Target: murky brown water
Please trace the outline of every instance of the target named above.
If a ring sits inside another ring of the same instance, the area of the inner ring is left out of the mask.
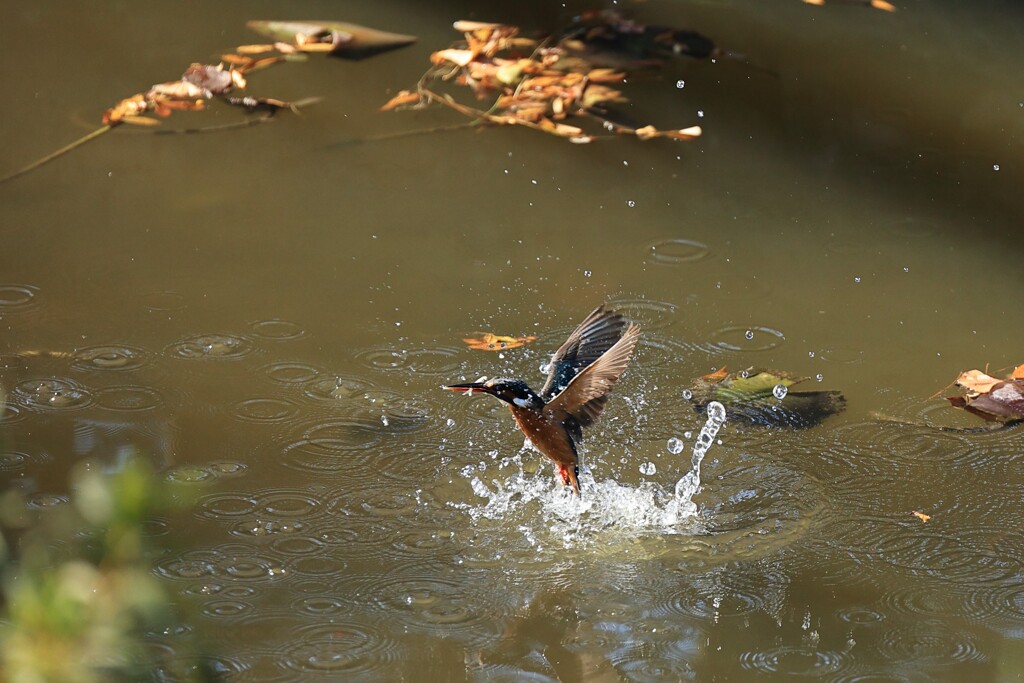
[[[453,122],[450,112],[376,113],[392,91],[415,84],[430,51],[453,40],[450,22],[463,17],[552,25],[578,8],[422,3],[291,3],[288,18],[335,18],[421,36],[419,45],[360,63],[322,61],[261,74],[254,95],[327,98],[301,116],[226,134],[167,136],[122,129],[0,190],[3,266],[0,270],[0,382],[10,398],[0,420],[2,477],[37,505],[61,504],[73,462],[139,449],[164,467],[168,478],[209,482],[192,516],[153,526],[171,549],[154,566],[192,615],[186,627],[153,638],[162,648],[200,639],[231,680],[638,680],[1012,681],[1024,671],[1022,432],[960,434],[878,421],[874,412],[930,424],[976,424],[928,397],[966,368],[1024,363],[1020,219],[1024,130],[1020,14],[1010,3],[903,2],[894,15],[831,3],[823,8],[775,2],[643,3],[638,18],[700,30],[750,61],[679,62],[630,86],[633,116],[662,126],[702,124],[706,135],[689,145],[615,140],[579,147],[524,130],[464,131],[363,143],[353,141]],[[247,40],[245,19],[281,17],[279,4],[197,3],[11,6],[0,9],[2,171],[12,170],[88,131],[113,102]],[[609,300],[644,326],[642,349],[587,442],[584,509],[561,494],[496,401],[446,395],[440,383],[508,373],[541,382],[539,367],[579,318]],[[703,420],[680,396],[690,379],[722,365],[784,368],[845,392],[848,410],[815,429],[788,433],[726,425],[704,463],[699,519],[668,528],[659,522],[660,498],[688,468],[690,448]],[[497,355],[464,350],[459,339],[475,331],[539,335],[534,346]],[[686,442],[678,456],[666,448],[672,436]],[[202,121],[235,120],[221,109]]]

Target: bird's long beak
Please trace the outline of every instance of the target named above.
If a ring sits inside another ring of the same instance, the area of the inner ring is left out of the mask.
[[[469,395],[475,392],[489,393],[493,395],[493,390],[484,383],[476,382],[468,383],[447,385],[443,387],[444,389]]]

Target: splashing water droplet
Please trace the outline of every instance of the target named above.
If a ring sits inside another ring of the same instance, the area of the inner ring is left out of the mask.
[[[691,400],[693,395],[691,390],[689,389],[684,389],[682,393],[682,397],[687,401]]]
[[[677,89],[681,89],[685,87],[685,81],[683,80],[677,80],[676,85]]]
[[[677,454],[682,452],[684,445],[682,441],[675,437],[673,437],[668,440],[667,445],[667,450],[672,454]]]
[[[675,489],[675,500],[669,506],[667,518],[673,521],[683,517],[689,517],[695,515],[697,511],[697,505],[692,501],[692,497],[696,494],[700,487],[700,464],[713,443],[716,435],[726,419],[725,407],[716,400],[707,405],[707,420],[696,440],[693,447],[691,471],[686,473],[677,483]]]
[[[819,382],[822,382],[824,378],[822,373],[818,373],[816,376],[816,380]]]
[[[993,170],[995,171],[999,171],[1000,169],[1000,165],[998,164],[993,164]]]
[[[855,283],[860,283],[861,281],[861,277],[857,276],[853,278]]]
[[[627,202],[627,206],[631,208],[635,207],[636,203],[634,200],[628,200]]]
[[[446,426],[450,428],[455,426],[456,425],[456,421],[452,418],[448,418],[446,421]]]
[[[654,463],[650,462],[646,462],[639,465],[639,470],[641,474],[648,475],[652,475],[656,473],[656,467]]]
[[[788,392],[787,387],[781,383],[774,386],[772,392],[776,399],[781,400],[785,398]]]
[[[590,270],[584,270],[584,276],[588,278],[592,276],[592,271]]]
[[[754,334],[752,330],[749,330],[745,331],[744,335],[747,340],[752,340],[754,336]]]

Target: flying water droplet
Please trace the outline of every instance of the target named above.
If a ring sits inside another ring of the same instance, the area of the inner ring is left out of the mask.
[[[748,340],[752,340],[754,336],[754,334],[752,330],[746,330],[744,334],[744,337]]]
[[[686,400],[688,401],[692,399],[693,395],[691,390],[689,389],[684,389],[682,393],[682,397]]]
[[[454,427],[456,425],[456,421],[452,418],[448,418],[446,421],[446,426],[450,428]]]
[[[631,208],[635,207],[636,203],[634,200],[627,200],[627,206]]]
[[[645,462],[640,465],[639,468],[640,473],[646,475],[652,475],[656,473],[656,467],[654,463],[650,462]]]
[[[590,270],[584,270],[584,276],[588,278],[592,276],[592,271]]]
[[[776,399],[781,400],[785,398],[788,392],[787,387],[781,383],[774,386],[772,392]]]
[[[681,89],[685,87],[685,81],[683,80],[677,80],[676,85],[677,89]]]
[[[818,373],[816,376],[816,380],[819,382],[822,382],[824,378],[822,373]]]
[[[673,437],[668,440],[667,445],[667,450],[672,454],[676,454],[680,453],[683,449],[684,445],[682,441],[675,437]]]
[[[691,499],[698,491],[700,487],[700,464],[713,443],[716,435],[726,419],[726,412],[724,406],[716,400],[707,405],[707,420],[694,444],[691,463],[692,467],[691,471],[686,473],[677,483],[675,489],[675,499],[668,509],[668,520],[675,521],[682,517],[693,516],[697,511],[697,506]]]

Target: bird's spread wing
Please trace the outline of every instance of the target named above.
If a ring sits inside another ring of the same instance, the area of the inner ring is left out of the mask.
[[[565,422],[575,436],[581,435],[581,428],[588,426],[595,421],[603,409],[613,385],[625,370],[639,338],[639,327],[631,323],[619,339],[599,358],[576,375],[561,392],[554,396],[545,407],[556,419]]]
[[[547,380],[540,393],[541,397],[547,401],[565,389],[569,384],[582,370],[596,361],[619,340],[626,323],[621,314],[608,310],[602,305],[589,314],[583,322],[571,333],[569,337],[553,355],[550,362]]]

